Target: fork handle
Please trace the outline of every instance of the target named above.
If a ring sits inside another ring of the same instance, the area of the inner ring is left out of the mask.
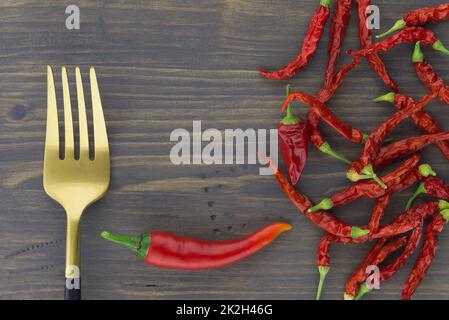
[[[79,231],[80,219],[72,219],[68,218],[67,223],[66,250],[65,290],[64,296],[65,300],[80,300],[81,298],[80,266],[80,238]]]

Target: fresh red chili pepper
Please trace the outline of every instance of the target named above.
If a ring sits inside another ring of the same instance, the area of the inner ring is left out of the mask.
[[[420,42],[417,42],[414,50],[412,59],[415,64],[415,68],[419,78],[426,86],[429,90],[437,94],[441,101],[446,102],[444,103],[449,104],[449,86],[446,85],[444,80],[437,74],[429,63],[425,59],[425,57],[420,47]]]
[[[407,27],[422,26],[430,22],[439,22],[445,20],[449,18],[449,4],[445,3],[434,7],[426,7],[413,10],[408,12],[404,15],[403,19],[396,21],[394,25],[386,32],[376,36],[378,38],[380,38],[389,35],[394,32],[402,30]]]
[[[264,155],[259,153],[260,158],[268,162],[270,167],[273,171],[279,184],[286,194],[290,201],[294,204],[296,208],[308,218],[317,226],[328,233],[345,238],[359,238],[369,233],[369,230],[364,229],[354,226],[345,223],[328,212],[322,210],[311,213],[307,213],[307,210],[314,205],[311,199],[306,195],[300,192],[291,185],[288,180],[280,171],[270,158],[268,158]]]
[[[392,143],[387,146],[383,147],[380,152],[373,164],[374,170],[382,168],[395,161],[411,154],[418,151],[431,144],[439,142],[449,140],[449,131],[443,132],[413,137],[402,140],[397,141]]]
[[[411,27],[406,29],[405,29],[389,38],[380,42],[376,43],[358,51],[348,50],[347,54],[364,56],[383,51],[388,51],[397,45],[402,43],[411,42],[415,42],[419,41],[424,44],[431,46],[436,50],[441,52],[449,56],[449,51],[446,49],[441,41],[437,39],[435,35],[429,30],[425,29],[421,27]]]
[[[342,47],[343,41],[345,37],[351,14],[352,8],[353,0],[340,0],[336,2],[330,31],[329,46],[329,56],[327,68],[325,72],[324,81],[324,88],[328,88],[332,86],[334,80],[334,76],[336,68]]]
[[[290,78],[307,65],[316,52],[327,22],[330,16],[330,7],[332,3],[332,0],[321,0],[319,6],[310,23],[308,31],[303,43],[301,51],[297,58],[281,69],[275,72],[271,72],[261,69],[260,72],[265,77],[276,80],[285,80]]]
[[[289,104],[294,100],[298,100],[307,104],[312,111],[318,114],[321,118],[338,132],[344,137],[349,140],[358,143],[362,143],[364,138],[364,134],[359,130],[350,126],[337,117],[325,104],[321,102],[316,98],[306,93],[302,92],[292,92],[287,98],[284,102],[282,108],[282,112],[285,112]]]
[[[449,186],[441,179],[433,176],[424,178],[412,196],[411,196],[406,205],[406,210],[411,207],[414,201],[419,195],[423,194],[427,194],[440,199],[449,200]]]
[[[354,184],[342,191],[329,197],[324,199],[316,205],[308,210],[308,213],[319,210],[329,210],[335,207],[347,204],[363,197],[374,198],[378,198],[387,194],[387,191],[374,181],[363,181]],[[416,153],[410,158],[404,162],[396,169],[384,177],[382,179],[388,187],[392,187],[398,184],[410,175],[412,171],[416,168],[420,160],[420,154]]]
[[[426,274],[427,273],[434,258],[439,244],[438,237],[445,225],[449,220],[449,210],[441,210],[441,213],[435,216],[426,228],[424,244],[416,261],[411,273],[406,281],[402,291],[402,300],[410,300]]]
[[[271,224],[248,236],[239,240],[219,242],[208,242],[196,239],[179,237],[167,232],[158,232],[146,233],[138,237],[115,235],[108,232],[102,232],[102,236],[106,239],[121,244],[126,245],[149,264],[162,268],[170,268],[188,270],[198,270],[218,268],[237,262],[255,253],[273,241],[282,233],[291,229],[291,225],[287,223],[280,223]]]
[[[381,150],[381,146],[390,131],[391,131],[400,123],[416,112],[423,108],[436,96],[433,92],[424,97],[421,101],[414,105],[409,106],[397,112],[386,121],[376,128],[376,130],[371,134],[367,140],[361,157],[350,166],[347,176],[351,181],[357,181],[361,179],[373,179],[381,185],[382,187],[387,188],[387,187],[380,178],[378,178],[374,170],[373,163]]]
[[[367,28],[367,23],[369,16],[368,8],[371,4],[371,0],[357,0],[358,7],[359,25],[359,38],[361,43],[362,49],[372,45],[372,34],[371,29]],[[398,85],[392,78],[385,65],[384,61],[375,53],[366,56],[368,61],[375,71],[386,85],[394,91],[398,91]]]
[[[307,123],[303,120],[301,120],[294,115],[291,105],[287,109],[287,115],[278,126],[278,137],[280,149],[291,181],[294,186],[298,183],[307,161],[308,153],[309,132]],[[287,97],[290,92],[290,87],[288,84],[287,89]]]
[[[440,126],[436,120],[429,114],[422,110],[411,115],[410,117],[417,127],[421,129],[422,132],[429,134],[437,133],[441,132]],[[399,110],[401,110],[411,105],[416,104],[413,98],[403,94],[396,94],[392,92],[377,98],[373,100],[377,102],[382,101],[394,103]],[[444,156],[449,160],[449,141],[438,141],[436,143],[438,147]]]

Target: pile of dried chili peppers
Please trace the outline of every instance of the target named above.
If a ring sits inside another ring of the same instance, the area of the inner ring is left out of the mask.
[[[283,104],[281,111],[286,113],[278,128],[279,145],[288,176],[284,176],[273,162],[262,154],[259,156],[269,162],[281,187],[297,209],[327,234],[319,241],[317,263],[320,276],[316,298],[320,298],[326,276],[330,269],[330,248],[332,244],[354,244],[374,241],[373,246],[358,269],[347,280],[344,296],[347,300],[358,299],[375,288],[370,272],[374,266],[378,270],[377,279],[378,283],[388,280],[396,274],[423,242],[412,270],[402,289],[402,300],[411,299],[429,269],[438,247],[438,237],[449,218],[449,185],[439,178],[429,164],[422,163],[420,151],[426,146],[435,145],[449,161],[449,132],[443,131],[437,121],[424,107],[437,98],[449,105],[449,86],[424,57],[421,45],[431,46],[436,51],[449,55],[448,51],[434,33],[424,27],[430,22],[436,23],[449,19],[449,3],[414,10],[407,13],[388,31],[376,37],[392,36],[378,42],[372,42],[373,34],[366,24],[371,0],[337,0],[332,11],[332,0],[322,0],[312,19],[300,53],[297,58],[281,69],[271,72],[260,70],[264,77],[277,80],[288,80],[307,65],[316,52],[327,22],[331,18],[328,54],[329,58],[322,87],[317,96],[287,88],[287,97]],[[377,127],[371,134],[367,134],[340,119],[326,104],[333,96],[349,72],[358,66],[365,57],[373,69],[391,92],[373,100],[377,102],[388,102],[396,106],[397,111]],[[293,186],[298,184],[307,161],[309,141],[319,150],[348,164],[347,178],[354,183],[349,187],[316,203]],[[411,56],[419,79],[428,90],[428,94],[417,100],[401,92],[399,84],[393,79],[379,54],[405,42],[415,43],[415,48]],[[375,199],[375,205],[365,226],[351,225],[333,215],[330,210],[362,198]],[[363,150],[359,158],[352,161],[335,151],[325,139],[319,129],[319,121],[323,121],[348,140],[363,146]],[[337,71],[337,66],[354,3],[356,1],[359,24],[360,49],[347,51],[355,60]],[[416,187],[415,192],[406,204],[404,211],[398,214],[394,220],[382,225],[382,219],[393,196],[399,192]],[[386,143],[388,137],[405,119],[410,119],[422,132],[421,136],[409,137],[403,140]],[[301,120],[294,114],[292,104],[296,100],[308,107],[307,118]],[[429,195],[435,199],[415,206],[413,201],[421,194]],[[381,177],[376,173],[395,162],[400,164],[395,169]]]

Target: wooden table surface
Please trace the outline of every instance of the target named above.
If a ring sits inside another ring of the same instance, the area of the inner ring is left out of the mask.
[[[258,165],[201,165],[175,166],[169,161],[170,133],[177,128],[192,130],[192,120],[202,120],[203,128],[275,128],[280,117],[279,109],[286,82],[267,81],[258,74],[258,67],[275,68],[285,64],[296,55],[318,0],[227,0],[75,1],[81,11],[81,30],[66,30],[65,9],[72,1],[0,0],[0,299],[62,299],[66,220],[64,210],[46,195],[42,187],[42,167],[46,113],[46,65],[68,66],[74,89],[74,66],[81,66],[87,80],[88,66],[96,66],[108,128],[112,160],[111,185],[107,196],[86,211],[82,223],[82,292],[85,299],[313,299],[317,285],[316,246],[324,233],[314,226],[291,205],[272,176],[258,176]],[[167,230],[208,240],[237,239],[273,221],[289,221],[295,228],[258,254],[237,264],[218,270],[199,272],[163,270],[147,266],[124,248],[103,240],[99,235],[102,230],[132,234],[152,230]],[[374,104],[370,99],[389,91],[364,61],[343,85],[329,105],[343,119],[369,133],[396,110],[390,104]],[[345,178],[346,166],[311,148],[310,158],[299,188],[317,200],[350,184]],[[372,244],[333,247],[332,267],[324,288],[323,299],[342,299],[345,282]],[[417,299],[449,299],[449,236],[447,232],[441,235],[441,246],[431,270],[416,294]],[[416,76],[411,60],[412,44],[404,44],[383,55],[394,76],[406,93],[418,98],[426,92]],[[290,82],[296,89],[314,93],[319,89],[327,59],[327,31],[317,54],[308,67]],[[381,9],[383,30],[410,9],[442,2],[432,0],[382,1],[375,2]],[[337,216],[355,224],[365,224],[370,216],[374,200],[363,200],[334,211]],[[366,299],[399,299],[402,286],[412,266],[411,260],[395,278],[381,285],[381,290],[368,295]],[[355,159],[362,147],[346,142],[323,124],[323,132],[336,149]],[[449,165],[436,148],[430,147],[423,154],[442,177],[449,178]],[[449,77],[448,57],[425,48],[428,59],[443,77]],[[428,108],[448,131],[449,113],[445,105],[435,100]],[[410,190],[395,196],[385,221],[397,214],[410,194]],[[359,48],[356,19],[354,14],[344,48]],[[396,138],[419,133],[408,120],[392,135]],[[441,40],[449,44],[447,24],[431,26]],[[57,89],[61,92],[59,71],[56,76]],[[298,114],[305,116],[305,108],[296,107]]]

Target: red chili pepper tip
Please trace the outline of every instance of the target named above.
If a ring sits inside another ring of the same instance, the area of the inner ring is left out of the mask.
[[[421,49],[420,42],[418,42],[420,41],[416,42],[414,50],[412,56],[412,60],[415,64],[416,63],[424,61],[425,57]]]
[[[390,29],[383,33],[375,36],[377,37],[375,38],[381,38],[391,34],[397,31],[400,31],[406,28],[407,24],[405,20],[402,19],[395,22],[395,23]]]
[[[396,94],[397,93],[391,92],[390,92],[386,94],[378,97],[372,100],[375,102],[385,102],[394,103],[395,98]]]
[[[449,55],[449,51],[443,44],[440,40],[437,40],[432,46],[435,50],[443,53],[447,55]]]
[[[334,204],[331,198],[326,198],[322,200],[318,203],[318,204],[312,207],[307,210],[309,214],[310,213],[315,212],[321,210],[329,210],[333,208]]]
[[[330,267],[328,266],[318,266],[318,268],[320,276],[318,287],[317,289],[316,300],[320,300],[323,286],[325,279],[330,269]]]
[[[371,289],[365,282],[360,285],[357,295],[354,300],[359,300],[366,294],[372,291],[372,287]]]

